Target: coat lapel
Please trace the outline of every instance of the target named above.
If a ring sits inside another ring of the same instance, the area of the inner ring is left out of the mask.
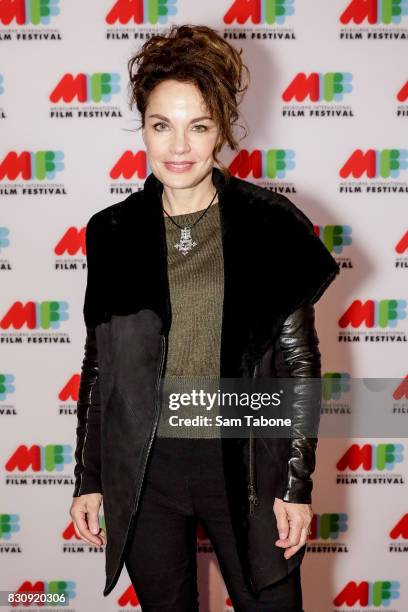
[[[285,318],[304,303],[316,301],[339,271],[339,266],[315,233],[311,221],[286,197],[232,176],[227,180],[218,168],[213,167],[212,180],[218,191],[224,262],[224,295],[221,343],[221,377],[238,377],[251,375],[254,364],[272,344]],[[92,245],[89,263],[87,292],[84,309],[86,324],[108,321],[113,314],[121,315],[132,314],[146,308],[155,311],[162,321],[161,333],[168,334],[171,324],[171,310],[167,263],[167,250],[164,219],[161,198],[163,185],[152,172],[145,181],[143,190],[131,195],[125,201],[104,209],[95,215],[87,233],[87,246]],[[94,223],[100,224],[97,232],[93,227]]]

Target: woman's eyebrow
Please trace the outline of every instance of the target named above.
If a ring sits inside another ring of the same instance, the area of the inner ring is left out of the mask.
[[[152,114],[148,115],[148,118],[156,117],[157,118],[170,122],[170,119],[160,114],[156,113],[157,114]],[[192,123],[203,120],[207,119],[211,120],[212,118],[208,116],[200,116],[202,117],[195,118],[190,121],[190,123]]]

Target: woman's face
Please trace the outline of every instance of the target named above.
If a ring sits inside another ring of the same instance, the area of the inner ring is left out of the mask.
[[[216,124],[211,118],[200,92],[194,84],[175,81],[171,79],[159,83],[151,92],[145,114],[145,125],[142,131],[142,135],[145,146],[150,167],[155,176],[166,186],[176,188],[182,188],[191,187],[199,183],[212,169],[214,161],[212,153],[218,138],[218,128]]]

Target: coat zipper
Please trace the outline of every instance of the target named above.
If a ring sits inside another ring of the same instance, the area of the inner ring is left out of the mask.
[[[150,452],[159,419],[159,412],[158,408],[159,396],[159,388],[161,376],[162,376],[164,361],[166,345],[166,337],[164,334],[161,339],[161,343],[162,347],[160,365],[156,382],[156,416],[154,424],[151,433],[148,445],[139,485],[132,515],[134,517],[137,511],[141,488],[143,483],[146,469],[147,462]]]
[[[254,515],[255,507],[258,503],[258,498],[255,485],[255,464],[254,445],[254,441],[252,433],[252,425],[250,429],[249,446],[249,478],[248,491],[249,509],[250,515]],[[255,366],[254,371],[253,378],[256,378],[258,370],[258,362]]]

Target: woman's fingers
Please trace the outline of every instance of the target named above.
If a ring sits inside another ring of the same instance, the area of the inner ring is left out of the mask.
[[[101,546],[101,539],[98,535],[93,535],[90,530],[85,516],[85,512],[79,511],[76,515],[74,519],[74,524],[76,523],[80,537],[89,543],[97,546]]]
[[[70,511],[73,522],[76,535],[86,542],[92,545],[100,546],[106,543],[106,536],[99,526],[99,510],[102,498],[101,494],[90,494],[85,496],[80,496],[73,501]]]
[[[288,537],[289,531],[289,524],[286,511],[283,503],[281,499],[276,499],[274,505],[274,511],[277,523],[277,527],[279,534],[280,540],[284,540]]]
[[[288,559],[296,553],[300,548],[306,544],[309,527],[304,527],[301,529],[301,533],[300,538],[298,543],[290,548],[286,549],[284,553],[285,558]]]
[[[296,553],[301,547],[305,545],[309,531],[309,527],[313,514],[311,506],[307,504],[302,504],[286,503],[279,499],[275,499],[274,510],[277,521],[277,525],[280,537],[274,544],[285,549],[284,555],[287,560]],[[285,520],[289,527],[289,532],[282,530],[285,535],[282,538],[281,529],[285,524]],[[282,517],[284,512],[285,518]]]

